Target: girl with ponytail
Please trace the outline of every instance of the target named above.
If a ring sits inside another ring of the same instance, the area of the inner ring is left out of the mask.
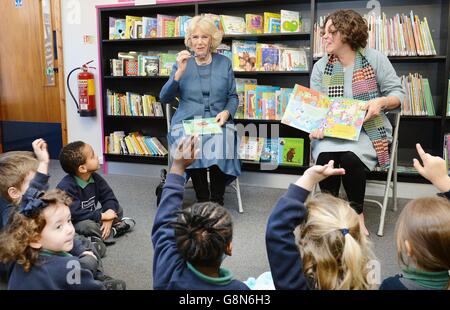
[[[374,257],[370,244],[366,237],[360,230],[358,214],[345,201],[326,194],[320,194],[305,202],[309,194],[317,183],[332,175],[344,175],[346,170],[333,168],[334,161],[330,161],[327,165],[321,166],[317,165],[310,168],[299,178],[295,184],[291,184],[287,193],[280,198],[272,212],[267,225],[266,236],[266,246],[274,284],[277,289],[313,289],[332,290],[369,289],[371,286],[368,275],[369,271],[368,264]],[[298,243],[296,245],[294,230],[299,227]]]
[[[231,217],[227,210],[216,203],[210,202],[198,203],[182,210],[185,179],[184,176],[186,168],[195,160],[198,152],[197,147],[199,140],[195,137],[188,137],[181,142],[177,149],[172,166],[166,180],[152,230],[152,240],[154,249],[153,270],[153,283],[154,289],[186,290],[246,290],[250,289],[242,282],[233,279],[232,273],[220,266],[225,256],[232,256],[232,234],[233,230]]]

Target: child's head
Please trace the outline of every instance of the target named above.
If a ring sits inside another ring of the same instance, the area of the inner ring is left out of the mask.
[[[59,158],[62,169],[67,173],[71,175],[77,175],[95,172],[100,167],[98,157],[95,153],[92,147],[88,144],[81,141],[77,141],[70,143],[63,147],[59,155]]]
[[[341,199],[325,194],[319,194],[307,202],[308,213],[306,221],[300,227],[300,245],[305,275],[314,282],[315,288],[324,290],[349,289],[366,289],[370,288],[367,275],[369,271],[366,264],[374,257],[368,240],[360,231],[359,220],[358,216],[348,203]]]
[[[38,162],[33,153],[25,151],[16,151],[12,152],[8,152],[0,155],[0,196],[11,203],[17,204],[21,201],[22,196],[27,189],[31,181],[35,175],[38,167]]]
[[[421,269],[425,271],[439,271],[450,270],[450,203],[447,199],[438,197],[429,197],[416,199],[409,202],[402,211],[396,225],[396,238],[398,257],[401,264],[412,267]]]
[[[233,229],[231,216],[226,209],[215,203],[208,202],[206,203],[198,203],[181,211],[176,221],[173,225],[175,230],[175,235],[177,247],[183,258],[195,266],[212,267],[219,267],[225,254],[231,256],[232,252],[231,242]]]
[[[48,250],[54,252],[67,252],[72,250],[75,231],[71,221],[71,214],[68,206],[71,202],[70,197],[60,190],[52,190],[42,195],[35,194],[40,198],[30,197],[24,197],[21,206],[20,211],[14,213],[11,221],[4,232],[0,234],[0,260],[4,262],[15,261],[23,265],[25,271],[29,271],[36,261],[40,250]]]

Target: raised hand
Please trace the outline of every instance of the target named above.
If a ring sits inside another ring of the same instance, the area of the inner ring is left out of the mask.
[[[413,164],[415,168],[422,176],[428,180],[437,188],[441,191],[445,192],[450,190],[450,179],[448,175],[447,165],[444,159],[437,156],[433,156],[430,154],[424,151],[420,144],[416,144],[416,148],[419,155],[423,163],[423,166],[415,157],[413,160]]]
[[[185,50],[183,50],[177,54],[177,59],[176,59],[178,67],[177,71],[176,71],[174,79],[177,81],[181,78],[184,73],[186,69],[188,59],[191,58],[191,55],[189,51]]]
[[[173,157],[174,158],[170,172],[176,174],[183,175],[186,168],[194,162],[198,156],[200,152],[199,145],[199,140],[198,136],[190,136],[182,139],[177,148],[175,153]]]
[[[44,174],[48,174],[48,167],[50,158],[46,141],[40,138],[41,139],[37,139],[32,142],[32,146],[37,159],[39,163],[38,166],[37,171],[40,173]]]
[[[345,169],[341,168],[334,168],[334,161],[330,160],[327,164],[322,166],[318,165],[313,166],[307,169],[301,177],[297,180],[296,185],[297,185],[307,190],[312,191],[312,190],[316,184],[330,176],[337,175],[345,175]]]

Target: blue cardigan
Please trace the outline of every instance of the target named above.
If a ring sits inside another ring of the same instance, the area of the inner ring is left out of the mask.
[[[291,184],[288,189],[287,193],[282,196],[278,201],[269,218],[266,231],[266,245],[268,257],[273,279],[276,289],[293,290],[307,290],[311,284],[304,275],[302,259],[298,248],[295,241],[294,231],[297,226],[303,221],[307,214],[307,210],[304,204],[309,192],[301,187]]]
[[[227,277],[219,278],[214,278],[221,283],[212,283],[202,279],[192,271],[179,253],[176,245],[174,229],[170,224],[176,221],[177,215],[177,211],[181,209],[183,197],[185,179],[178,175],[169,173],[163,191],[161,201],[156,214],[152,232],[152,240],[154,249],[153,268],[153,283],[154,289],[181,290],[250,290],[243,282],[237,280],[233,280],[230,273]]]

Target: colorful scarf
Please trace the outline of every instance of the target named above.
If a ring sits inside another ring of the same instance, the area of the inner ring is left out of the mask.
[[[374,70],[367,60],[364,55],[364,50],[357,50],[356,55],[352,80],[352,91],[354,99],[368,101],[378,97],[378,85],[375,76]],[[386,169],[389,165],[389,155],[387,134],[384,125],[382,116],[380,115],[364,122],[363,127],[372,142],[377,155],[378,163],[381,169]],[[328,62],[326,66],[322,80],[322,86],[326,88],[328,97],[343,97],[344,93],[344,72],[341,64],[335,55],[330,55]]]

